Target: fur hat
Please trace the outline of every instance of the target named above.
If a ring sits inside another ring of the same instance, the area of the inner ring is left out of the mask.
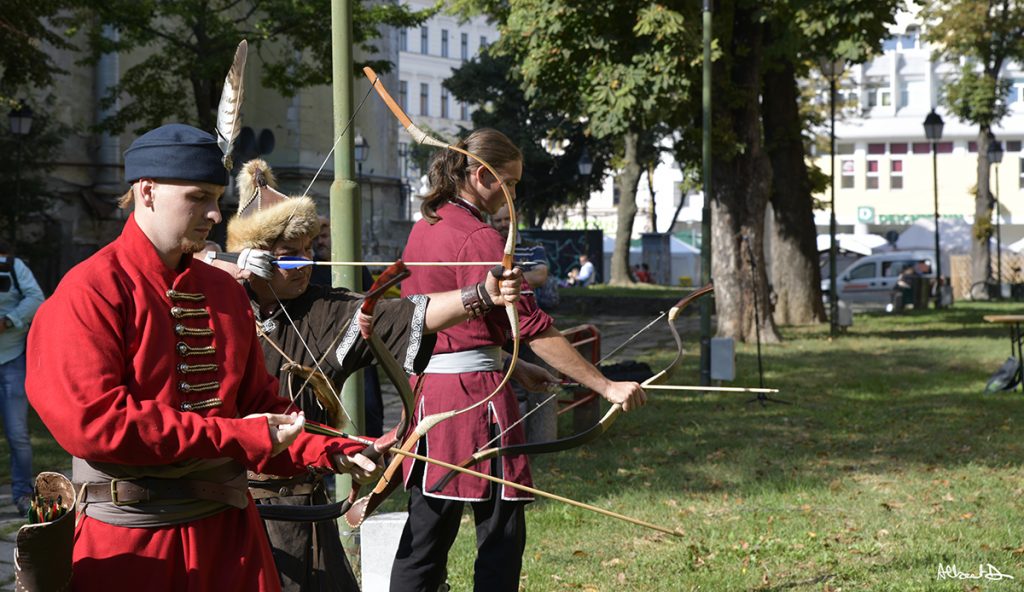
[[[232,218],[227,227],[227,251],[234,252],[247,248],[269,249],[276,240],[290,240],[300,237],[314,238],[320,231],[320,223],[314,201],[307,197],[288,197],[274,189],[276,183],[269,165],[261,159],[255,159],[244,164],[237,178],[237,188],[240,196],[238,213]]]

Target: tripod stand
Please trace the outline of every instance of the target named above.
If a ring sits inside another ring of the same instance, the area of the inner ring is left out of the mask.
[[[759,309],[759,299],[758,295],[759,291],[757,287],[758,270],[753,251],[750,245],[749,237],[745,235],[743,240],[750,263],[751,269],[753,292],[753,300],[755,317],[754,321],[757,346],[757,354],[759,381],[760,388],[764,389],[764,375],[760,328],[761,320]],[[755,397],[747,401],[747,403],[760,402],[763,407],[768,402],[783,404],[790,404],[790,402],[774,398],[762,392],[758,392]]]

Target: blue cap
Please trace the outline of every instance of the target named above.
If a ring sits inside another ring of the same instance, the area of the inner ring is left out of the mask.
[[[229,174],[223,163],[223,153],[213,135],[191,126],[180,124],[167,124],[146,133],[136,139],[124,154],[125,182],[132,183],[142,178],[194,181],[223,185],[228,185]]]

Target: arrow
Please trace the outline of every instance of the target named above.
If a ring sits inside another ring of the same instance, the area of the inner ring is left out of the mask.
[[[685,536],[682,531],[657,525],[598,507],[531,487],[475,471],[399,448],[393,447],[388,451],[397,454],[427,463],[434,464],[453,471],[481,478],[499,484],[557,501],[606,516],[614,518],[671,535],[677,537]],[[342,437],[372,445],[372,441],[367,440],[338,431],[318,424],[307,422],[304,427],[305,431],[325,436]]]
[[[391,265],[395,262],[389,261],[318,261],[302,258],[296,258],[280,257],[275,260],[274,264],[281,269],[294,269],[309,266],[319,265],[326,266],[367,266],[386,267]],[[466,262],[462,261],[454,262],[411,262],[405,261],[406,267],[424,266],[490,266],[501,265],[501,261],[491,262]]]

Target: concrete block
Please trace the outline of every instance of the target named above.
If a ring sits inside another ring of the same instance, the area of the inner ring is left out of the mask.
[[[735,379],[736,372],[735,353],[735,343],[733,339],[728,337],[713,337],[711,340],[711,362],[710,366],[711,380],[731,381]]]
[[[373,515],[360,526],[362,587],[362,592],[388,592],[390,585],[390,574],[401,536],[407,517],[407,511]]]

